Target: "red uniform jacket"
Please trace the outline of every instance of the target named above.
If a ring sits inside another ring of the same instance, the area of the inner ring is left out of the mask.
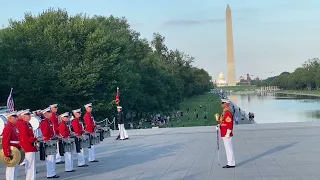
[[[58,114],[57,114],[53,112],[52,111],[52,115],[51,119],[50,119],[53,125],[54,131],[56,135],[59,135],[59,131],[58,128],[59,130],[59,125]]]
[[[86,114],[84,116],[84,120],[86,127],[86,131],[90,133],[96,132],[95,131],[96,125],[95,125],[92,114],[88,112],[86,112]]]
[[[59,125],[59,131],[60,135],[64,138],[69,138],[67,137],[71,136],[71,132],[69,127],[67,123],[68,122],[62,121]]]
[[[227,133],[227,129],[231,130],[232,131],[233,129],[233,118],[232,114],[229,109],[225,109],[223,113],[223,117],[220,123],[221,137],[225,137]],[[231,138],[233,135],[233,134],[231,131],[230,136]]]
[[[74,131],[77,136],[81,136],[84,132],[82,123],[80,122],[79,118],[74,118],[72,122],[72,126]]]
[[[13,146],[19,149],[20,149],[19,140],[19,132],[17,128],[13,123],[9,122],[8,122],[5,127],[3,131],[2,143],[2,147],[4,152],[4,155],[7,157],[9,157],[11,153],[10,146]]]
[[[19,129],[19,126],[24,122],[22,118],[18,118],[18,122],[14,125]]]
[[[50,120],[50,119],[45,118],[42,122],[41,120],[40,127],[41,131],[43,135],[45,141],[49,141],[54,135],[53,125]]]
[[[37,148],[35,146],[34,142],[36,142],[37,138],[34,137],[34,135],[32,127],[30,123],[28,122],[21,122],[20,126],[19,127],[19,138],[21,147],[23,148],[25,152],[37,152]]]

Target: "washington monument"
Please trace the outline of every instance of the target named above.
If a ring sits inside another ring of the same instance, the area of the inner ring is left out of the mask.
[[[233,33],[232,26],[232,19],[231,10],[229,6],[230,5],[227,5],[226,12],[226,30],[227,48],[227,59],[228,77],[228,86],[236,86],[235,65],[234,56]]]

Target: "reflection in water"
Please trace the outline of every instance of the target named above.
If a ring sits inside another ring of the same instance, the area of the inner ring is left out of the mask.
[[[255,121],[258,123],[267,123],[290,122],[297,122],[316,121],[320,121],[320,98],[318,97],[307,96],[297,95],[279,94],[275,93],[267,93],[263,93],[251,94],[229,95],[230,100],[237,99],[237,102],[233,102],[236,104],[248,114],[248,112],[253,112],[255,115]]]

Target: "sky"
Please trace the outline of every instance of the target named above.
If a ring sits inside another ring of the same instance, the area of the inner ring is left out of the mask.
[[[82,12],[91,16],[96,15],[126,17],[132,28],[141,33],[141,37],[151,41],[153,32],[157,32],[164,36],[168,49],[177,49],[195,57],[194,66],[205,69],[216,80],[220,72],[227,74],[226,51],[226,38],[225,11],[228,3],[232,11],[236,77],[244,76],[248,73],[256,77],[265,78],[279,74],[285,71],[292,72],[306,60],[318,57],[320,42],[320,19],[320,0],[310,0],[306,1],[296,0],[272,0],[268,1],[246,0],[221,0],[217,1],[209,0],[92,0],[34,0],[30,1],[18,0],[0,0],[0,25],[7,26],[10,18],[14,20],[22,20],[25,12],[30,12],[36,15],[49,8],[61,8],[67,10],[71,16]]]

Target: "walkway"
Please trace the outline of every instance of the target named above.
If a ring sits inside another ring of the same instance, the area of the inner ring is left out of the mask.
[[[75,168],[77,172],[71,173],[64,173],[64,165],[57,165],[57,173],[60,177],[59,180],[75,179],[84,180],[90,179],[99,180],[217,180],[229,180],[233,179],[242,180],[295,180],[302,179],[313,180],[320,179],[320,173],[319,166],[320,158],[319,154],[320,150],[320,123],[290,123],[286,124],[258,124],[235,126],[235,136],[233,140],[237,166],[235,169],[221,169],[226,161],[223,145],[221,140],[220,158],[221,164],[218,166],[216,148],[216,136],[215,127],[168,128],[164,129],[129,130],[130,140],[124,141],[114,141],[115,137],[109,138],[97,147],[97,158],[99,162],[95,164],[90,164],[89,168]],[[45,179],[45,167],[43,162],[38,161],[38,179]],[[5,169],[1,164],[0,171],[0,179],[4,180]],[[20,179],[24,179],[23,171],[20,169]],[[111,134],[115,135],[118,133],[114,132]]]

